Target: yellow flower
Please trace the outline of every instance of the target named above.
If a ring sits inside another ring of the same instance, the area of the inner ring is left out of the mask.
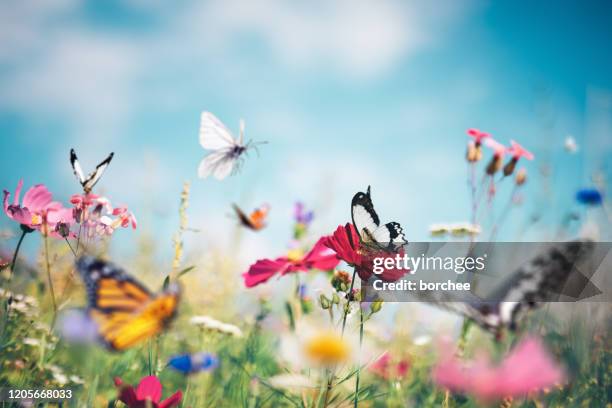
[[[311,337],[305,344],[305,352],[307,356],[315,362],[322,365],[330,366],[344,362],[350,357],[350,346],[341,336],[333,332],[324,332]]]

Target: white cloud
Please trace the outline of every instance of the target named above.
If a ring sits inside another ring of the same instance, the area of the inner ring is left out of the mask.
[[[401,59],[414,53],[432,42],[443,29],[464,14],[466,3],[455,4],[445,7],[434,7],[424,2],[402,2],[390,0],[373,2],[344,0],[332,2],[322,1],[299,3],[280,0],[268,0],[261,2],[244,2],[215,0],[187,10],[185,19],[179,24],[187,28],[201,45],[216,52],[230,49],[233,44],[246,38],[258,40],[279,60],[293,68],[304,67],[334,68],[343,74],[358,78],[371,77],[385,72]]]

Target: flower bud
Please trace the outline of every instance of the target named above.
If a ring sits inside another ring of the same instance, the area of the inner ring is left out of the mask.
[[[493,175],[497,172],[502,168],[502,157],[497,154],[493,156],[491,160],[488,164],[485,171],[487,175]]]
[[[475,144],[473,143],[469,143],[467,148],[466,155],[466,160],[471,163],[477,162],[481,160],[482,156],[482,151],[481,146],[479,143]]]
[[[338,293],[334,293],[332,296],[331,302],[334,304],[338,304],[340,303],[340,299],[338,295],[336,294]]]
[[[517,186],[523,185],[526,182],[527,178],[527,172],[525,168],[520,168],[515,177],[515,182]]]
[[[329,309],[330,307],[330,300],[323,294],[321,294],[319,299],[320,301],[321,307],[325,310]]]
[[[383,301],[382,299],[377,299],[371,303],[370,308],[371,314],[374,314],[378,312],[382,309]]]
[[[59,222],[56,226],[56,231],[62,238],[66,238],[68,237],[70,233],[70,229],[68,224],[63,222]]]
[[[503,171],[504,176],[509,176],[514,172],[518,159],[514,157],[504,166]]]

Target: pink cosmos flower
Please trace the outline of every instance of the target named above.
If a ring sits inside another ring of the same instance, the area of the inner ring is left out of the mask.
[[[403,380],[407,375],[410,367],[410,363],[408,360],[404,359],[394,362],[390,353],[386,351],[368,367],[370,371],[379,377],[385,380]]]
[[[119,391],[118,399],[131,408],[168,408],[178,406],[182,398],[182,392],[179,390],[167,399],[160,401],[162,396],[162,386],[158,378],[154,376],[147,376],[142,379],[136,388],[130,385],[124,385],[123,381],[118,377],[114,378],[114,382]]]
[[[56,226],[61,223],[67,225],[71,225],[74,221],[71,209],[64,208],[62,204],[58,202],[52,201],[52,195],[44,185],[40,184],[33,186],[26,192],[20,205],[19,203],[20,195],[23,185],[23,180],[20,180],[15,191],[12,204],[9,204],[10,193],[4,189],[3,208],[7,216],[25,227],[35,230],[40,230],[44,225],[45,233],[55,235]]]
[[[513,140],[511,140],[511,147],[507,149],[507,152],[512,155],[513,159],[517,160],[523,157],[528,160],[532,160],[534,159],[534,155],[519,144]]]
[[[562,368],[557,365],[547,351],[540,340],[534,337],[529,337],[520,342],[499,365],[494,366],[488,357],[483,356],[469,363],[464,362],[452,354],[445,356],[435,368],[433,374],[433,378],[436,383],[451,390],[471,394],[484,401],[491,401],[509,397],[521,396],[548,388],[563,382],[565,377]]]
[[[480,130],[473,128],[471,128],[467,130],[467,134],[474,139],[476,146],[480,146],[481,145],[483,140],[491,137],[489,133],[481,132]]]
[[[369,280],[373,273],[373,266],[374,258],[381,257],[389,257],[394,258],[396,254],[390,254],[384,251],[372,251],[371,249],[361,248],[360,239],[358,234],[353,224],[348,223],[344,226],[339,226],[333,234],[323,239],[324,245],[333,250],[338,258],[355,267],[360,278],[365,281]],[[389,282],[398,281],[408,270],[395,268],[387,269],[386,267],[382,274],[376,275],[383,280]],[[403,256],[403,250],[400,250],[398,255]]]
[[[91,237],[95,235],[104,236],[112,235],[117,228],[126,228],[131,225],[134,230],[137,226],[137,222],[133,213],[128,211],[127,207],[123,206],[113,208],[108,198],[90,193],[86,194],[76,194],[72,196],[70,200],[74,207],[74,216],[78,223],[85,227],[85,235]]]
[[[339,262],[335,253],[325,246],[323,243],[324,238],[321,238],[306,255],[301,256],[293,251],[290,255],[277,258],[273,260],[269,259],[264,259],[256,261],[243,275],[244,281],[246,287],[253,287],[267,281],[273,276],[277,274],[284,275],[290,273],[302,271],[308,271],[312,269],[325,270],[332,270]]]

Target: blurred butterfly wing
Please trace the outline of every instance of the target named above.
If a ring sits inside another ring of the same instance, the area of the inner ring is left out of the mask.
[[[97,323],[100,340],[110,348],[116,350],[123,350],[160,332],[173,317],[176,313],[180,296],[178,288],[172,287],[155,298],[146,288],[122,270],[110,263],[87,256],[80,258],[77,262],[77,268],[87,287],[89,303],[89,315]]]
[[[240,224],[246,227],[251,229],[255,229],[255,225],[252,222],[249,216],[248,216],[235,204],[233,204],[233,208],[239,221],[240,221]]]
[[[368,232],[371,235],[380,225],[380,220],[373,206],[370,193],[370,188],[369,185],[366,193],[358,192],[353,198],[351,204],[351,210],[352,222],[360,236],[364,239],[372,238],[371,236],[367,236]]]
[[[70,162],[73,169],[73,173],[74,173],[77,179],[81,184],[85,183],[85,177],[81,167],[74,149],[70,149]]]
[[[201,115],[201,119],[199,135],[200,144],[204,149],[213,150],[228,149],[239,143],[233,138],[231,133],[227,128],[216,116],[209,112],[203,112]]]
[[[512,329],[516,327],[518,321],[526,311],[539,307],[543,302],[550,301],[550,297],[561,293],[571,276],[576,272],[575,265],[585,256],[592,252],[593,245],[591,241],[581,240],[576,240],[555,245],[532,259],[519,268],[487,298],[499,301],[498,311],[500,323]]]
[[[206,156],[201,162],[198,169],[198,178],[206,178],[212,174],[216,179],[222,180],[230,174],[233,168],[236,159],[232,158],[231,154],[225,151],[217,151]]]
[[[106,314],[99,315],[97,321],[100,328],[100,334],[105,344],[109,347],[115,350],[124,350],[160,333],[174,317],[178,308],[179,297],[178,293],[164,293],[147,304],[140,312],[126,316],[123,313],[110,315]]]
[[[461,294],[461,302],[449,292],[433,291],[428,292],[422,291],[418,293],[421,300],[433,303],[437,306],[471,319],[484,329],[497,335],[504,328],[515,330],[519,322],[528,310],[535,309],[548,299],[550,294],[557,294],[561,292],[574,270],[574,266],[580,259],[591,251],[593,244],[589,241],[579,240],[559,244],[540,254],[522,266],[516,271],[487,298],[492,300],[484,300],[469,294]]]
[[[86,192],[88,192],[92,190],[104,173],[106,169],[110,163],[115,153],[111,152],[102,162],[97,165],[95,170],[90,174],[88,176],[86,180],[82,184]]]
[[[152,295],[146,288],[113,264],[105,261],[88,256],[83,256],[77,262],[77,268],[86,286],[89,304],[89,307],[95,309],[107,312],[121,311],[126,312],[133,312],[138,310],[151,300]]]

